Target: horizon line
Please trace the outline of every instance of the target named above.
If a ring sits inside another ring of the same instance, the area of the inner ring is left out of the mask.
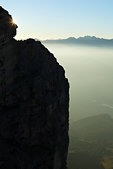
[[[71,38],[77,39],[87,37],[92,37],[93,38],[94,37],[98,39],[109,40],[113,40],[113,38],[107,38],[95,36],[93,35],[94,36],[88,35],[83,35],[85,36],[80,36],[76,37],[72,36],[61,38],[56,38],[48,39],[50,38],[44,39],[42,39],[34,38],[40,40],[40,41],[53,40],[65,40]]]

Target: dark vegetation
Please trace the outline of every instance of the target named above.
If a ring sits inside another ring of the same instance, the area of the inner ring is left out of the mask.
[[[73,123],[70,127],[70,145],[69,150],[68,163],[69,169],[112,169],[113,167],[113,120],[109,115],[105,114],[104,115],[100,115],[87,118],[83,119]]]

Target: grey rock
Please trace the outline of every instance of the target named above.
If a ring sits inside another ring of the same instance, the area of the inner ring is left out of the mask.
[[[38,41],[31,39],[23,41],[17,41],[13,38],[16,34],[17,25],[12,22],[12,18],[7,11],[0,7],[0,169],[66,169],[66,162],[68,149],[69,137],[68,139],[69,101],[69,85],[68,81],[65,77],[65,73],[63,68],[59,65],[54,56]]]

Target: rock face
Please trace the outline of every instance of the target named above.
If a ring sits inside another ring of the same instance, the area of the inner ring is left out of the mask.
[[[11,15],[9,15],[9,13],[1,7],[0,8],[0,44],[10,40],[10,38],[14,37],[16,35],[16,31],[17,25],[13,23],[13,21]]]
[[[64,74],[64,70],[57,62],[53,55],[38,41],[31,39],[24,41],[17,41],[13,38],[16,34],[16,30],[17,26],[12,21],[12,17],[0,6],[0,169],[66,169],[66,162],[68,147],[68,118],[69,114],[68,110],[69,106],[69,85],[67,80]]]

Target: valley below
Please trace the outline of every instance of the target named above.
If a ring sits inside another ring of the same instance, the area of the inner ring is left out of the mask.
[[[113,167],[113,120],[109,115],[105,114],[103,115],[99,115],[83,119],[76,122],[70,125],[70,143],[68,159],[68,163],[69,169],[75,169],[73,168],[80,169],[112,169]]]

